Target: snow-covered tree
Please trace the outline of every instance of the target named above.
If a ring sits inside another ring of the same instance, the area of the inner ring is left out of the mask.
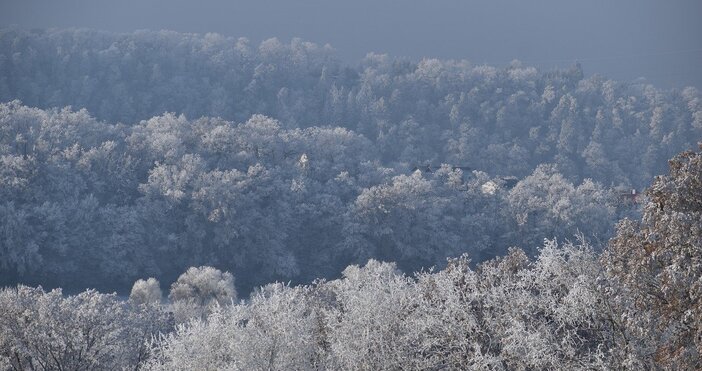
[[[670,161],[670,175],[657,177],[646,193],[648,198],[641,221],[624,220],[618,225],[617,234],[611,241],[602,259],[611,283],[612,301],[622,313],[620,323],[624,333],[622,346],[630,358],[630,367],[639,367],[669,369],[698,369],[702,367],[702,152],[687,151],[680,154]]]
[[[135,282],[132,288],[128,299],[135,304],[157,304],[161,303],[162,297],[162,293],[159,282],[155,278],[151,277],[145,280],[140,279]]]
[[[207,266],[200,267],[191,267],[184,273],[171,286],[169,298],[172,303],[177,322],[182,322],[193,317],[204,317],[216,307],[233,303],[237,298],[237,293],[234,284],[234,278],[232,274],[228,272],[223,272],[215,268]]]
[[[171,325],[168,314],[157,307],[145,306],[134,308],[117,299],[115,295],[101,294],[95,291],[88,291],[64,298],[60,289],[46,292],[42,289],[19,286],[0,290],[0,366],[5,369],[77,370],[139,368],[148,356],[147,341],[156,333],[169,331]]]

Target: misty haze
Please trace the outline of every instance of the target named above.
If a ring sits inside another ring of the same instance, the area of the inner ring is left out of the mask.
[[[702,370],[702,93],[702,3],[695,1],[516,1],[263,1],[0,1],[0,370],[591,370]]]

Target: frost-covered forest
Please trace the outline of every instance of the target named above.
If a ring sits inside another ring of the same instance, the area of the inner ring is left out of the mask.
[[[597,75],[586,78],[579,63],[566,70],[542,71],[516,61],[505,69],[453,60],[408,60],[372,53],[355,66],[339,62],[332,48],[294,39],[287,45],[273,38],[254,46],[245,38],[149,31],[121,34],[84,30],[22,30],[0,29],[0,285],[9,286],[0,293],[0,366],[10,369],[415,369],[693,369],[702,367],[702,155],[697,144],[702,138],[702,95],[694,88],[663,90],[641,83],[613,81]]]

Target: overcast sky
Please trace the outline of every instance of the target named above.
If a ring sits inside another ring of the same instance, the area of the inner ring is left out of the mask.
[[[128,32],[138,29],[165,29],[186,32],[216,32],[230,36],[245,36],[256,42],[272,37],[288,40],[297,37],[336,48],[340,57],[349,63],[357,63],[369,50],[418,59],[424,57],[468,59],[474,62],[504,65],[515,59],[547,69],[557,66],[567,66],[579,59],[587,75],[598,73],[616,79],[631,80],[642,77],[661,87],[702,86],[702,0],[425,0],[346,0],[259,0],[255,1],[211,0],[188,1],[183,0],[0,0],[0,26],[14,25],[25,28],[82,27],[111,31]]]

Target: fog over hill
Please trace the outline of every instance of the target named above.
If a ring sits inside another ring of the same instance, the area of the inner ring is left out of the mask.
[[[272,37],[278,37],[286,43],[296,37],[322,44],[331,44],[345,63],[353,66],[369,52],[384,53],[417,61],[426,57],[445,59],[466,59],[476,63],[504,67],[516,58],[544,70],[567,67],[578,60],[583,64],[586,76],[601,74],[607,78],[630,81],[641,77],[661,88],[693,86],[702,89],[702,25],[698,18],[702,12],[702,3],[696,0],[620,0],[616,1],[508,0],[443,0],[439,2],[419,0],[367,0],[345,1],[310,0],[297,1],[279,0],[254,1],[204,0],[193,2],[185,0],[125,0],[117,2],[108,0],[0,0],[0,25],[16,25],[23,28],[80,27],[117,32],[131,32],[138,29],[165,30],[200,33],[216,32],[231,37],[247,36],[255,44]]]

